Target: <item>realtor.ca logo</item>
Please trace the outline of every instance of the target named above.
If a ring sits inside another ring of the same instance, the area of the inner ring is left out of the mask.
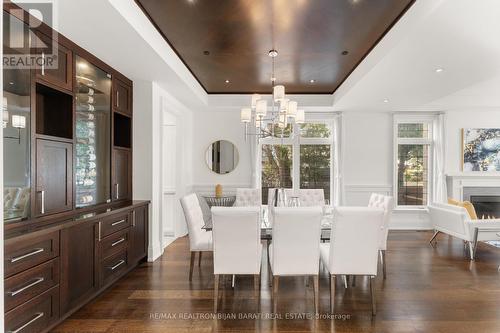
[[[51,36],[44,35],[51,29],[43,29],[44,24],[56,29],[55,22],[55,9],[54,4],[51,0],[35,1],[37,0],[25,1],[16,1],[14,5],[9,1],[4,0],[3,33],[3,63],[4,69],[38,69],[42,71],[42,75],[47,69],[57,69],[58,65],[58,49],[57,34],[50,32]]]

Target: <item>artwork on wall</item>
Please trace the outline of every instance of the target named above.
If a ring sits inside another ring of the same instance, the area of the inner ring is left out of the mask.
[[[463,129],[463,171],[468,172],[472,171],[495,172],[495,171],[500,172],[500,128],[490,128],[476,129],[472,128],[470,129]]]

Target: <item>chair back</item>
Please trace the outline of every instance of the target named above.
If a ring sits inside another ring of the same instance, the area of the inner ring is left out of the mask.
[[[213,239],[214,263],[214,274],[259,274],[260,272],[262,247],[260,239],[260,223],[259,219],[260,207],[212,207]]]
[[[296,191],[290,189],[286,189],[288,198],[295,196],[299,198],[301,208],[302,207],[313,207],[317,206],[322,207],[325,205],[324,190],[322,189],[300,189]]]
[[[276,207],[274,213],[272,251],[271,264],[274,275],[317,275],[319,271],[319,248],[321,228],[322,210],[320,207],[300,207],[296,208],[286,207]]]
[[[339,207],[334,209],[334,223],[332,227],[329,260],[329,270],[331,274],[360,275],[377,275],[377,270],[378,256],[380,237],[380,229],[383,225],[384,211],[379,208],[357,207]]]
[[[202,230],[204,223],[203,215],[197,195],[194,193],[181,197],[181,203],[187,224],[188,228],[190,244],[191,251],[195,246],[195,244],[199,244],[203,240],[202,233],[207,231]]]
[[[252,188],[236,188],[236,200],[234,206],[241,207],[259,207],[262,205],[261,190]]]
[[[384,221],[383,225],[381,229],[380,250],[387,250],[387,242],[389,227],[390,220],[392,215],[392,213],[394,206],[394,201],[393,197],[375,193],[372,193],[369,202],[368,207],[375,208],[380,208],[384,210]]]

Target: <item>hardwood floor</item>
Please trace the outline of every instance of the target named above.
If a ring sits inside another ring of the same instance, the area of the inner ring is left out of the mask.
[[[276,318],[241,318],[241,316],[273,316],[266,262],[262,264],[261,288],[260,301],[253,296],[253,276],[238,277],[233,291],[229,276],[219,290],[219,319],[212,319],[213,301],[213,282],[212,255],[204,253],[200,268],[195,266],[192,283],[188,281],[190,255],[187,237],[179,239],[169,246],[162,257],[153,263],[145,263],[121,280],[111,289],[94,300],[56,328],[53,332],[182,332],[245,331],[308,332],[312,331],[351,332],[395,332],[399,333],[428,332],[500,332],[500,250],[484,244],[479,244],[476,261],[470,262],[465,255],[463,242],[440,234],[436,248],[429,246],[430,232],[396,231],[390,233],[387,255],[388,275],[385,282],[380,274],[376,282],[378,316],[371,318],[369,284],[367,280],[358,278],[355,287],[343,288],[341,279],[337,279],[335,306],[337,319],[308,319],[299,317],[312,315],[314,309],[312,280],[306,288],[304,278],[292,277],[280,279]],[[325,316],[329,310],[329,285],[327,273],[322,272],[320,276],[320,313]],[[287,320],[287,314],[295,318]],[[259,301],[260,312],[256,309]]]

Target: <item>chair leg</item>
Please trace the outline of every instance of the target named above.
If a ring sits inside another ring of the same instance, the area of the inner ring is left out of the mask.
[[[348,286],[348,277],[347,275],[343,275],[344,288],[345,287],[347,290]]]
[[[385,280],[387,276],[386,267],[386,252],[385,250],[381,250],[381,257],[383,273],[383,279]]]
[[[372,315],[375,316],[376,314],[376,304],[375,285],[375,276],[371,276],[369,277],[370,281],[371,301],[372,303]]]
[[[314,276],[313,277],[314,295],[314,299],[315,313],[318,314],[319,312],[319,277],[320,276],[316,275]]]
[[[356,285],[356,275],[353,275],[352,278],[352,287],[355,287]]]
[[[218,299],[219,280],[219,274],[215,274],[214,277],[214,313],[217,313]]]
[[[469,252],[470,256],[470,260],[473,261],[475,258],[474,254],[475,254],[474,248],[474,244],[472,242],[468,242]]]
[[[330,274],[330,313],[333,314],[334,314],[334,306],[335,288],[335,275]]]
[[[432,243],[438,235],[438,234],[441,232],[436,230],[433,235],[429,241],[429,242],[432,246]]]
[[[196,252],[192,251],[191,254],[190,263],[189,280],[190,281],[192,281],[192,277],[194,265],[195,257]]]
[[[273,276],[273,296],[272,294],[273,302],[273,311],[276,312],[277,306],[277,295],[279,287],[279,276]]]
[[[198,266],[201,267],[202,252],[202,251],[197,252],[199,253],[199,255]]]

